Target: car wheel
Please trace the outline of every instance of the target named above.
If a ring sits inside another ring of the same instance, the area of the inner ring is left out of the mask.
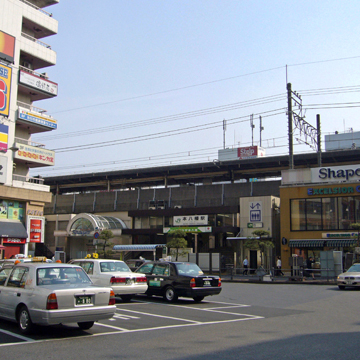
[[[80,329],[84,330],[88,330],[89,329],[94,325],[94,321],[90,321],[86,322],[79,322],[77,323],[80,328]]]
[[[338,285],[338,287],[340,290],[344,290],[345,288],[346,287],[342,285]]]
[[[130,302],[132,298],[132,296],[130,295],[122,295],[120,296],[123,302]]]
[[[32,331],[34,327],[34,324],[33,324],[28,310],[26,306],[22,306],[19,311],[18,316],[18,323],[20,330],[23,334],[30,334]]]
[[[197,296],[192,299],[196,302],[201,302],[204,298],[204,296]]]
[[[172,286],[168,286],[165,290],[164,297],[164,299],[168,301],[169,302],[174,302],[176,301],[178,297],[173,287]]]

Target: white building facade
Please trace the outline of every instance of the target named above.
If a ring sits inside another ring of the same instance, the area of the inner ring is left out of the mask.
[[[40,167],[55,165],[55,153],[47,149],[45,145],[33,142],[31,136],[35,133],[57,130],[57,121],[42,108],[41,100],[57,97],[58,85],[48,72],[48,68],[56,64],[56,53],[49,44],[47,38],[58,33],[58,22],[54,18],[48,7],[57,4],[60,0],[1,0],[0,5],[0,243],[6,248],[0,251],[0,257],[8,258],[15,254],[35,255],[36,250],[40,249],[44,242],[44,230],[45,226],[44,207],[45,203],[51,202],[51,194],[48,186],[43,185],[43,179],[29,176],[30,169]]]

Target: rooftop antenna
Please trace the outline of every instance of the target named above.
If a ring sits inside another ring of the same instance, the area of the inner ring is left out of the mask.
[[[252,133],[252,147],[254,143],[253,138],[253,134],[255,126],[253,122],[253,114],[251,114],[250,117],[250,125]]]

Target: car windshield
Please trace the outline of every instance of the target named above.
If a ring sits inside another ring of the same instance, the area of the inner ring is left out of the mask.
[[[101,262],[100,265],[101,272],[131,272],[131,271],[128,266],[124,262],[120,261],[114,261],[112,262],[108,261],[106,262]]]
[[[37,285],[43,285],[66,284],[76,284],[76,283],[84,285],[89,285],[93,284],[83,269],[79,267],[57,267],[53,266],[55,267],[39,268],[37,271]]]
[[[191,263],[179,263],[181,264],[176,264],[177,269],[179,274],[182,275],[189,275],[194,276],[199,275],[203,275],[203,271],[200,269],[198,265]]]
[[[360,263],[358,264],[354,264],[346,271],[349,272],[360,272]]]

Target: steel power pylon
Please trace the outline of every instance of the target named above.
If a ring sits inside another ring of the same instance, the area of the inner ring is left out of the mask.
[[[287,83],[288,110],[287,112],[288,118],[288,126],[289,148],[289,168],[292,169],[294,168],[293,150],[293,134],[294,128],[300,130],[300,137],[303,133],[305,139],[303,142],[308,145],[313,149],[317,151],[318,155],[318,165],[321,166],[321,142],[320,119],[320,115],[317,115],[317,123],[316,128],[306,121],[305,120],[305,115],[303,115],[302,102],[301,96],[297,93],[291,89],[291,83]]]

